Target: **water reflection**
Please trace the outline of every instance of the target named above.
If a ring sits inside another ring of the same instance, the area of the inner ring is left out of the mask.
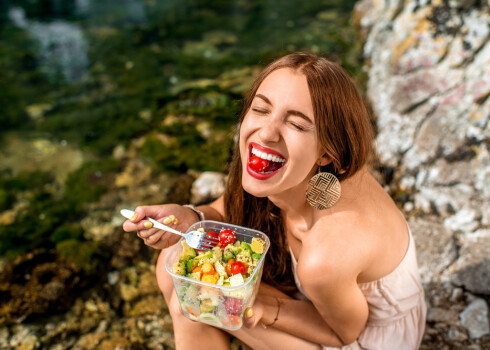
[[[38,44],[38,59],[40,69],[53,79],[59,79],[60,75],[69,83],[73,83],[79,81],[86,75],[89,62],[87,51],[87,44],[82,29],[78,25],[59,20],[48,23],[44,23],[27,19],[23,8],[15,7],[9,10],[9,17],[13,24],[19,28],[25,29],[35,39]]]

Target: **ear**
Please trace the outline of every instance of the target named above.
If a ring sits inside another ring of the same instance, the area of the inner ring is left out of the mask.
[[[316,163],[320,166],[324,166],[327,165],[333,161],[331,157],[330,157],[325,153],[318,159]]]

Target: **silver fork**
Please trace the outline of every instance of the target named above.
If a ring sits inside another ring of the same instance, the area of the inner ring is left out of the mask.
[[[153,223],[153,227],[176,234],[184,237],[191,248],[202,250],[210,250],[218,244],[218,238],[209,235],[203,232],[196,230],[185,233],[181,232],[163,224],[149,217],[145,217],[144,220],[147,220]],[[127,219],[131,219],[135,212],[131,210],[127,209],[122,209],[120,212],[122,216],[126,217]]]

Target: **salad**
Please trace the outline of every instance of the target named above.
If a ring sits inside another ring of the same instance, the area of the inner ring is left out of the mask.
[[[208,284],[191,283],[186,279],[180,279],[178,283],[174,280],[175,288],[184,314],[189,318],[225,328],[236,329],[241,326],[243,312],[246,307],[253,302],[252,296],[255,296],[254,289],[259,287],[256,283],[246,283],[252,278],[254,282],[260,274],[261,270],[253,273],[257,266],[262,266],[260,262],[266,248],[266,242],[261,238],[253,237],[250,243],[237,239],[235,233],[229,229],[223,229],[218,233],[211,231],[205,233],[216,238],[216,245],[210,251],[198,251],[188,246],[185,240],[181,240],[182,250],[178,259],[172,266],[172,273]],[[215,288],[206,284],[216,285]]]

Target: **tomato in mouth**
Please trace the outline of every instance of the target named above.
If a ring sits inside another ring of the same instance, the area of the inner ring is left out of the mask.
[[[252,170],[256,172],[264,172],[267,168],[270,162],[257,156],[252,156],[249,161],[249,165]]]
[[[286,162],[286,159],[276,151],[268,148],[264,147],[252,142],[249,146],[249,154],[248,167],[251,171],[260,175],[268,175],[274,173],[283,167]]]

